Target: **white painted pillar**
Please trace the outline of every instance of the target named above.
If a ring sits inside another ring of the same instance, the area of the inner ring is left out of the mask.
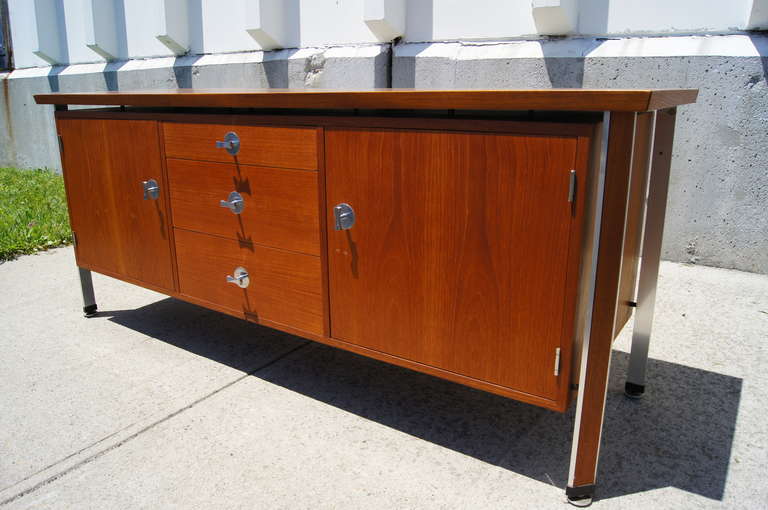
[[[83,6],[85,22],[86,46],[103,58],[108,61],[118,60],[121,57],[116,28],[116,12],[114,0],[83,0]]]
[[[563,35],[575,33],[578,28],[578,7],[577,0],[532,0],[532,13],[538,34],[547,35]]]
[[[404,35],[406,24],[406,9],[405,0],[365,0],[364,9],[364,20],[366,24],[378,39],[383,42],[390,41],[396,38]]]
[[[68,63],[66,43],[63,31],[63,13],[59,11],[58,2],[54,0],[34,0],[33,13],[35,20],[35,32],[28,35],[34,40],[32,53],[52,65]]]
[[[160,4],[160,9],[157,32],[155,37],[176,55],[185,55],[189,50],[190,45],[189,36],[189,19],[188,4],[187,0],[159,0]]]
[[[246,32],[260,45],[261,49],[267,50],[281,48],[299,47],[299,0],[250,0],[246,5]]]
[[[764,30],[768,29],[768,0],[752,0],[752,6],[749,15],[746,28],[749,30]]]

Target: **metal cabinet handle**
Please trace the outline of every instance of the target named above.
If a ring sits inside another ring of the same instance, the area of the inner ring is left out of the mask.
[[[143,200],[157,200],[159,197],[159,187],[157,181],[153,179],[150,179],[146,181],[142,181],[143,191]]]
[[[227,208],[234,214],[239,214],[243,211],[244,207],[244,201],[241,195],[238,192],[234,191],[229,194],[228,200],[220,200],[219,206]]]
[[[228,275],[226,277],[226,281],[234,284],[242,288],[247,288],[249,285],[249,275],[246,269],[239,266],[234,269],[234,276]]]
[[[234,132],[228,132],[225,136],[223,141],[215,141],[215,148],[222,148],[226,149],[228,153],[232,155],[236,155],[239,151],[240,147],[240,141],[238,135]]]
[[[355,223],[356,217],[353,209],[348,203],[342,203],[335,206],[333,210],[335,222],[335,230],[344,230],[351,229]]]

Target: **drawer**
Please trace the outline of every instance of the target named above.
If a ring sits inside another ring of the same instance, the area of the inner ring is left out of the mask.
[[[318,193],[318,172],[172,159],[167,159],[173,226],[315,255],[320,255],[320,235]],[[242,211],[238,214],[220,205],[220,200],[227,200],[232,191],[238,192],[242,198]]]
[[[286,326],[319,335],[323,333],[322,275],[320,258],[312,256],[225,239],[179,229],[175,229],[175,235],[180,294],[215,304],[233,313],[272,327]],[[250,281],[246,289],[226,281],[227,275],[233,275],[237,266],[247,269]]]
[[[209,124],[177,123],[165,122],[163,126],[163,132],[166,157],[223,162],[233,162],[274,167],[313,170],[318,169],[318,155],[317,128],[304,128]],[[230,154],[227,149],[216,147],[216,141],[225,141],[225,135],[229,132],[235,132],[239,139],[239,150],[236,155]]]

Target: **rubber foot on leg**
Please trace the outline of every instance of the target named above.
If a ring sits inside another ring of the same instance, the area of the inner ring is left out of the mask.
[[[573,505],[579,507],[586,507],[592,504],[595,487],[594,483],[593,485],[573,487],[566,487],[566,494],[568,502]]]
[[[97,306],[98,305],[94,304],[92,305],[84,306],[83,308],[84,316],[87,317],[92,317],[96,315],[97,310]]]
[[[642,397],[645,390],[645,386],[629,382],[625,382],[625,395],[629,398],[634,399],[638,399]]]

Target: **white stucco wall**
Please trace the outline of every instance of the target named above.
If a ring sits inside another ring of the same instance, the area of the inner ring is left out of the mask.
[[[768,216],[768,173],[766,67],[768,34],[751,31],[768,28],[768,0],[227,0],[8,0],[16,70],[0,75],[0,166],[61,168],[50,106],[33,106],[33,94],[54,91],[126,90],[159,88],[274,87],[363,88],[388,87],[457,88],[640,87],[699,88],[699,102],[680,109],[663,255],[667,259],[768,273]],[[117,62],[105,63],[104,54]],[[399,36],[399,44],[387,44]]]
[[[228,0],[224,3],[220,0],[202,0],[198,2],[192,2],[189,16],[193,30],[190,31],[191,53],[196,54],[227,53],[242,51],[252,51],[260,48],[246,31],[245,20],[246,0]],[[196,9],[197,5],[201,9]]]
[[[154,36],[159,29],[156,23],[159,19],[162,3],[155,0],[129,0],[124,3],[127,51],[130,57],[139,56],[146,57],[167,56],[173,53]]]
[[[364,22],[364,0],[300,0],[300,45],[304,47],[327,46],[338,44],[361,43],[374,43],[378,41],[373,33]]]
[[[530,39],[550,35],[626,36],[670,34],[728,34],[768,26],[768,0],[471,0],[258,0],[23,0],[9,0],[9,13],[16,68],[48,66],[53,60],[60,64],[76,64],[105,61],[98,44],[115,54],[114,60],[138,59],[183,54],[213,54],[251,51],[278,48],[314,47],[383,42],[400,35],[407,42]],[[179,45],[177,51],[157,38],[167,32]],[[379,13],[379,18],[370,20],[371,13]],[[97,41],[87,40],[95,32]],[[161,27],[164,18],[170,28]]]
[[[595,0],[584,0],[580,3],[579,32],[583,34],[596,35],[622,35],[692,33],[726,33],[746,29],[753,0],[625,0],[621,1]],[[754,0],[755,4],[763,0]]]

